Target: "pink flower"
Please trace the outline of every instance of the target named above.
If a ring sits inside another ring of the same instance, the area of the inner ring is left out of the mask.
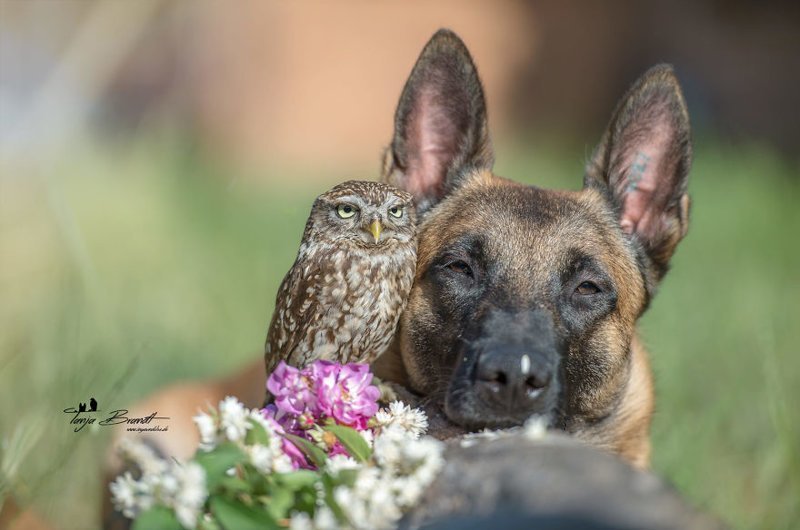
[[[315,410],[317,405],[317,398],[313,391],[314,381],[305,370],[301,371],[288,365],[281,361],[269,377],[267,383],[267,389],[275,398],[275,403],[280,412],[296,415]]]
[[[325,415],[333,418],[339,422],[361,430],[367,428],[367,422],[378,410],[377,402],[380,393],[377,387],[371,385],[373,377],[367,364],[352,363],[343,366],[318,360],[314,365],[315,379],[319,410]]]
[[[328,451],[328,455],[331,457],[338,455],[351,456],[340,442],[336,442]]]
[[[299,448],[286,438],[283,438],[282,443],[282,450],[290,459],[292,463],[292,467],[295,469],[312,469],[313,467],[308,462],[304,454]]]
[[[332,418],[336,422],[362,431],[368,429],[368,421],[378,410],[379,389],[371,384],[373,378],[368,365],[353,363],[346,365],[320,360],[301,370],[288,366],[282,361],[268,378],[267,388],[275,398],[275,402],[262,409],[262,414],[272,423],[279,434],[290,434],[301,437],[313,443],[321,443],[319,439],[315,440],[313,434],[322,432],[317,426]],[[282,447],[295,468],[313,468],[299,447],[284,437]],[[348,454],[336,438],[324,441],[329,455]]]
[[[284,427],[284,423],[294,424],[294,418],[284,414],[281,420],[277,418],[283,413],[273,404],[271,404],[261,410],[263,417],[271,424],[275,431],[280,435],[286,434],[287,430]],[[281,450],[291,459],[293,469],[310,467],[306,458],[300,449],[282,435],[282,443]]]

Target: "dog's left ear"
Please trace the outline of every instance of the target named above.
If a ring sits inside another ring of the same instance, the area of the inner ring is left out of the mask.
[[[442,28],[433,36],[422,51],[406,83],[396,110],[393,140],[384,157],[383,180],[414,194],[417,211],[421,215],[458,187],[477,170],[491,169],[494,158],[489,138],[483,90],[473,61],[465,45],[455,33]]]
[[[677,244],[686,234],[688,227],[689,198],[686,192],[692,152],[688,114],[681,89],[670,65],[658,65],[646,72],[632,87],[618,105],[609,126],[586,168],[585,187],[598,189],[605,194],[617,212],[622,230],[641,244],[650,262],[651,280],[659,281],[667,271],[669,261]]]

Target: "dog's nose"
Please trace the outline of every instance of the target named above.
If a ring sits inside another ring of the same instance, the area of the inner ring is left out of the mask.
[[[495,350],[485,352],[480,355],[476,368],[475,384],[488,400],[513,412],[533,407],[539,398],[543,396],[553,377],[553,368],[537,356],[527,352]]]

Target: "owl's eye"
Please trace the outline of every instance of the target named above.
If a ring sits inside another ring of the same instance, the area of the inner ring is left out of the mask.
[[[403,208],[399,206],[392,206],[394,207],[390,207],[388,211],[390,215],[396,218],[401,218],[403,215]]]
[[[351,218],[357,213],[357,209],[353,206],[349,204],[339,204],[336,209],[338,216],[344,219]]]

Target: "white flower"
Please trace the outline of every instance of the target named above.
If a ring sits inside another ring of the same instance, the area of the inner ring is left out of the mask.
[[[132,438],[125,438],[120,441],[119,450],[123,457],[127,460],[137,465],[144,475],[158,474],[164,472],[168,466],[166,462],[158,456],[152,448],[140,439]]]
[[[414,409],[400,401],[395,401],[390,404],[390,412],[395,416],[395,422],[402,426],[416,438],[427,431],[428,425],[428,421],[424,412],[419,409]]]
[[[182,526],[187,529],[193,529],[196,527],[197,519],[199,515],[199,511],[195,508],[191,506],[179,504],[174,507],[175,515]]]
[[[259,409],[250,409],[247,414],[249,419],[253,422],[263,427],[268,436],[268,445],[253,445],[261,448],[255,449],[246,448],[251,457],[251,461],[257,469],[263,473],[275,472],[278,473],[288,473],[294,470],[291,458],[283,452],[282,438],[276,431],[274,425],[264,417]]]
[[[167,497],[172,497],[177,494],[181,486],[176,476],[168,473],[168,474],[154,476],[153,481],[154,489],[159,489],[161,495]]]
[[[358,431],[359,433],[362,437],[367,443],[367,445],[371,448],[373,447],[374,437],[373,431],[370,429],[366,429],[364,430]]]
[[[229,396],[220,402],[219,408],[221,419],[221,426],[227,438],[231,441],[237,442],[242,440],[250,426],[248,419],[249,414],[238,400],[231,396]]]
[[[417,440],[413,443],[405,444],[403,448],[404,457],[409,460],[413,461],[432,460],[440,460],[444,447],[444,443],[431,437],[425,437]]]
[[[334,455],[327,460],[326,466],[326,470],[330,473],[334,475],[343,470],[359,469],[359,464],[352,458],[341,454],[339,455]]]
[[[396,401],[378,413],[376,420],[378,427],[375,431],[368,429],[359,433],[373,449],[373,463],[364,465],[345,455],[330,456],[324,470],[334,477],[346,470],[355,470],[357,474],[353,486],[337,485],[333,491],[333,497],[342,510],[344,519],[339,522],[328,504],[326,491],[320,480],[314,483],[318,495],[314,516],[300,512],[291,513],[288,522],[289,527],[298,530],[324,530],[342,528],[379,530],[393,528],[401,518],[404,509],[415,505],[443,466],[443,444],[431,438],[419,438],[427,427],[427,419],[421,411]],[[140,443],[129,442],[123,446],[126,454],[142,468],[142,478],[136,481],[129,472],[117,478],[111,486],[112,497],[116,506],[128,517],[134,517],[156,504],[172,509],[180,524],[187,529],[194,528],[205,520],[204,508],[209,496],[204,469],[194,461],[183,465],[162,460],[148,447]],[[293,471],[292,461],[284,451],[282,438],[276,431],[276,424],[263,416],[258,409],[248,410],[234,397],[227,397],[219,403],[219,413],[199,413],[193,418],[200,433],[201,448],[209,450],[225,439],[235,442],[245,451],[251,464],[263,475]],[[255,444],[244,444],[245,435],[255,425],[261,425],[268,438]]]
[[[216,445],[217,439],[217,424],[215,420],[211,415],[201,412],[196,415],[192,418],[199,430],[201,440],[200,447],[202,450],[209,451]]]
[[[175,513],[181,525],[188,529],[194,528],[208,495],[204,469],[194,461],[184,465],[173,465],[173,473],[179,484],[179,488],[173,500]]]
[[[277,473],[289,473],[294,471],[292,461],[286,454],[282,452],[274,456],[273,461],[273,471]]]
[[[381,478],[381,470],[375,467],[365,467],[360,470],[354,485],[354,491],[357,496],[364,498],[368,498]]]
[[[403,507],[414,506],[424,491],[426,486],[421,481],[414,477],[400,477],[395,480],[394,487],[397,495],[396,499],[399,505]]]
[[[334,499],[342,509],[350,527],[367,530],[375,530],[393,528],[402,515],[401,506],[397,501],[399,481],[391,468],[362,467],[359,471],[353,487],[337,486],[333,492]]]
[[[383,427],[387,427],[393,425],[401,427],[410,433],[413,438],[418,438],[420,435],[425,433],[428,427],[428,421],[424,412],[419,409],[414,409],[400,401],[395,401],[390,404],[388,409],[382,409],[375,414],[375,419],[378,424]]]
[[[205,471],[200,465],[194,462],[191,462],[182,466],[177,466],[180,471],[176,474],[181,486],[181,489],[176,497],[179,501],[199,506],[205,502],[207,495]]]
[[[313,530],[312,522],[310,517],[307,513],[303,512],[293,512],[290,517],[289,522],[289,528],[292,530]]]
[[[273,439],[275,432],[273,425],[263,415],[259,409],[252,409],[248,411],[248,417],[256,423],[262,426],[269,436]]]
[[[389,409],[385,408],[380,408],[373,418],[379,426],[384,426],[388,425],[393,421],[393,417]]]
[[[274,473],[288,473],[294,470],[291,459],[283,452],[279,444],[276,452],[272,445],[266,446],[259,444],[253,444],[255,445],[244,447],[249,456],[251,462],[257,470],[265,474]]]
[[[138,512],[138,501],[137,497],[138,483],[132,476],[130,472],[126,472],[117,478],[110,484],[110,488],[113,503],[116,509],[122,512],[126,517],[131,518],[135,516]]]
[[[112,494],[112,500],[116,508],[123,513],[126,517],[133,518],[141,512],[150,508],[155,504],[154,491],[152,485],[152,480],[146,480],[150,477],[155,477],[155,475],[146,476],[139,480],[134,479],[129,471],[120,476],[109,486]]]
[[[396,465],[400,462],[402,454],[402,446],[414,440],[407,430],[396,424],[389,424],[383,428],[374,441],[374,456],[376,460],[381,466],[389,468]]]
[[[393,493],[390,480],[382,480],[377,485],[369,499],[370,505],[367,518],[365,522],[355,521],[361,528],[368,529],[373,529],[392,528],[395,521],[399,520],[402,514],[398,506],[395,501],[395,496]]]
[[[363,499],[359,498],[354,494],[353,490],[346,486],[341,485],[333,488],[333,496],[335,501],[342,509],[348,519],[354,521],[363,520],[366,516],[366,511]]]
[[[317,508],[314,518],[314,527],[319,530],[336,530],[340,527],[331,509],[326,506],[322,506]]]
[[[250,460],[254,467],[261,472],[266,474],[272,472],[273,468],[273,460],[274,456],[272,450],[268,447],[256,443],[255,445],[247,447],[246,449],[250,457]]]

